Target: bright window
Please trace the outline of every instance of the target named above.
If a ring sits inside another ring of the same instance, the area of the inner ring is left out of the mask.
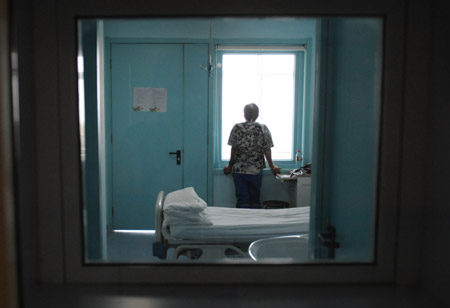
[[[295,52],[254,52],[223,52],[221,61],[222,65],[221,92],[221,160],[225,161],[229,160],[231,147],[227,144],[230,132],[235,123],[244,122],[243,110],[245,105],[251,103],[257,104],[259,108],[259,117],[256,121],[267,125],[271,132],[274,145],[272,149],[272,159],[279,161],[293,161],[296,150],[295,134],[296,96],[296,68],[297,56]]]

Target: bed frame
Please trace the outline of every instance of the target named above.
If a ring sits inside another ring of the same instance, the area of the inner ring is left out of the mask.
[[[166,259],[168,250],[173,247],[174,249],[173,255],[171,257],[172,260],[176,260],[182,255],[186,256],[188,260],[209,261],[215,261],[232,258],[248,258],[247,250],[250,243],[237,243],[210,242],[190,240],[183,240],[165,239],[162,232],[162,225],[164,218],[163,205],[164,207],[164,192],[160,191],[157,197],[155,208],[155,236],[153,246],[153,255],[161,259]]]
[[[167,239],[167,234],[163,228],[165,195],[163,191],[160,191],[157,197],[155,208],[155,237],[153,245],[153,255],[161,259],[178,260],[180,256],[186,257],[190,261],[218,262],[216,261],[235,262],[243,261],[243,259],[252,260],[248,253],[248,248],[252,242],[261,238],[255,238],[255,236],[245,237],[216,237],[197,239],[179,239],[171,236]],[[272,210],[261,210],[264,211],[288,211],[291,209],[274,209]],[[287,233],[283,235],[291,235],[298,234],[298,232],[282,231]],[[278,233],[272,237],[280,236],[282,234]],[[266,234],[265,237],[271,237]],[[261,235],[258,231],[258,236]]]

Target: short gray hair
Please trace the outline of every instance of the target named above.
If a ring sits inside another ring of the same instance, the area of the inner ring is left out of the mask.
[[[244,116],[247,121],[254,121],[258,118],[259,114],[259,109],[257,105],[253,103],[249,104],[247,104],[244,108]]]

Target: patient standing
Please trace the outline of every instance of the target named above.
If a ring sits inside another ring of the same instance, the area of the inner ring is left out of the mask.
[[[242,208],[260,208],[260,192],[262,181],[262,171],[265,167],[265,157],[274,176],[280,172],[280,168],[274,165],[271,156],[271,148],[273,145],[271,134],[268,128],[263,124],[255,122],[259,115],[259,110],[256,104],[247,104],[244,109],[244,115],[246,122],[235,124],[230,134],[228,144],[232,146],[231,151],[231,157],[228,165],[222,170],[226,174],[232,173],[235,184],[237,200],[237,207]]]

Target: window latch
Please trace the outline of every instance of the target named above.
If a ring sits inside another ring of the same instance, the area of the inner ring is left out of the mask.
[[[336,228],[330,224],[328,223],[327,229],[328,229],[326,233],[321,233],[318,235],[319,239],[324,246],[328,248],[328,258],[330,259],[334,259],[335,257],[335,249],[340,247],[340,243],[336,241]]]
[[[211,76],[211,72],[215,69],[215,67],[212,63],[211,58],[210,56],[208,62],[206,66],[204,65],[200,65],[200,69],[201,68],[206,71],[208,72],[208,76],[210,77]]]

